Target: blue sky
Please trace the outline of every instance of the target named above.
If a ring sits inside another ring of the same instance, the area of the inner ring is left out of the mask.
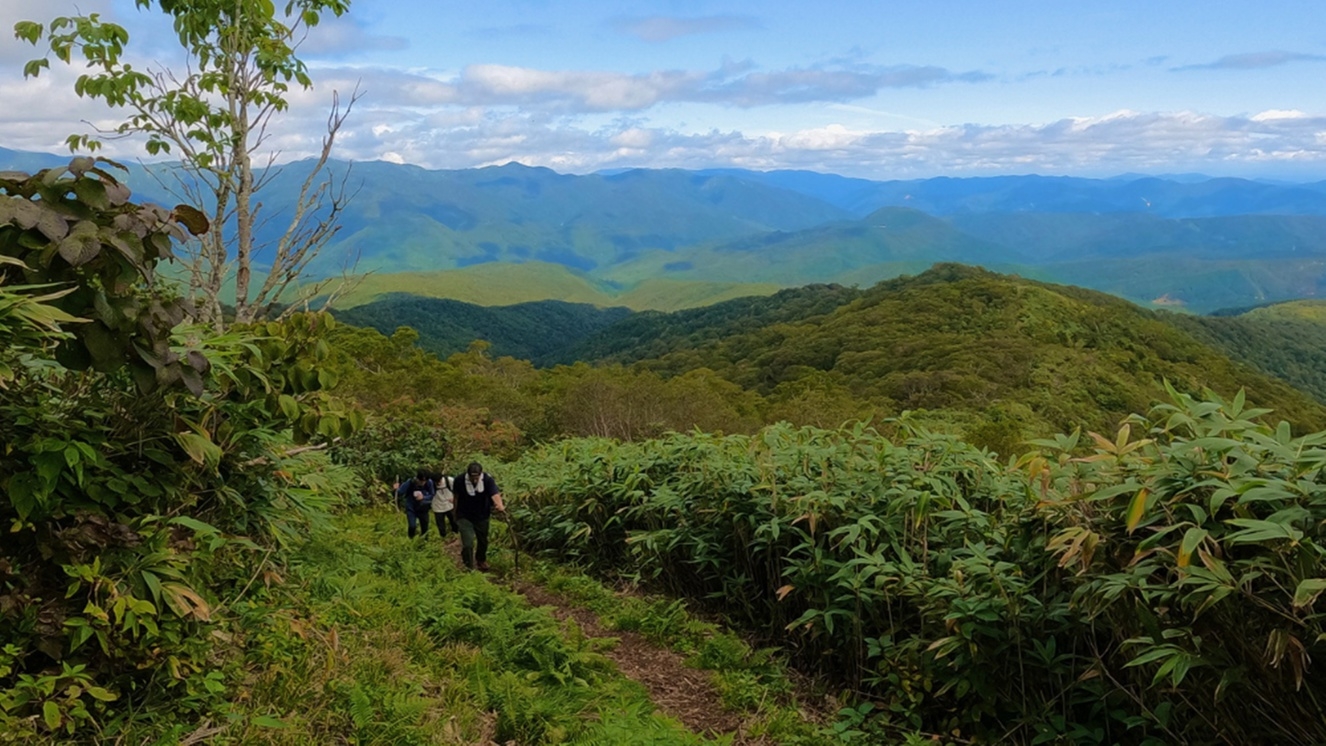
[[[316,90],[293,94],[291,110],[272,140],[288,159],[309,155],[317,145],[332,89],[364,91],[339,144],[340,158],[404,161],[431,168],[461,168],[517,161],[577,173],[628,167],[807,169],[876,179],[1030,173],[1108,176],[1124,173],[1201,173],[1301,180],[1326,180],[1326,14],[1318,3],[1302,1],[1092,2],[933,0],[926,2],[648,2],[355,0],[349,15],[320,26],[301,50],[315,76]],[[32,50],[13,42],[0,47],[0,99],[17,103],[0,112],[0,146],[57,151],[65,134],[112,121],[108,112],[68,93],[73,70],[25,83],[19,69]],[[83,12],[101,12],[128,26],[144,64],[178,64],[168,27],[127,0],[79,0]],[[75,7],[69,0],[3,0],[0,20],[41,19]],[[132,143],[114,145],[132,155]]]

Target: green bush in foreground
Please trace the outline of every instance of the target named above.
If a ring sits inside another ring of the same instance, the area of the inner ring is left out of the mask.
[[[357,420],[321,390],[332,382],[316,366],[328,317],[307,314],[214,336],[181,324],[185,304],[155,282],[154,270],[178,232],[171,212],[128,202],[128,192],[93,158],[31,176],[0,174],[0,525],[6,536],[0,546],[0,741],[51,740],[110,741],[130,732],[170,732],[197,720],[225,701],[225,655],[212,632],[224,633],[229,608],[286,545],[320,521],[338,498],[358,491],[352,476],[311,452],[286,454],[289,443],[349,434]]]
[[[1244,411],[1242,399],[1200,401],[1174,393],[1174,400],[1086,450],[1073,435],[1040,442],[1015,472],[959,441],[905,428],[897,443],[862,428],[837,432],[775,425],[753,436],[676,435],[636,444],[584,439],[545,447],[508,468],[507,486],[523,540],[603,573],[625,573],[708,605],[864,691],[876,704],[866,721],[990,742],[1042,743],[1321,742],[1326,725],[1314,703],[1326,695],[1326,681],[1309,667],[1323,625],[1314,605],[1326,582],[1320,546],[1326,509],[1321,467],[1326,458],[1326,433],[1293,438],[1286,424],[1273,429],[1255,422],[1264,411]]]

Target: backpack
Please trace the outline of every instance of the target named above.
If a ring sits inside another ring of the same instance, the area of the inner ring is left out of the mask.
[[[455,508],[454,477],[448,476],[442,476],[435,486],[435,492],[434,499],[432,504],[434,512],[445,513]]]

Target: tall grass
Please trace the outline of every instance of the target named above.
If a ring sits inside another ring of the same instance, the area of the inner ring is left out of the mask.
[[[895,442],[862,428],[837,432],[777,425],[752,436],[674,435],[638,444],[582,439],[548,446],[508,468],[511,501],[525,543],[604,574],[625,574],[717,610],[872,699],[871,727],[910,729],[1009,743],[1314,743],[1326,740],[1326,723],[1315,704],[1326,696],[1326,680],[1309,667],[1325,630],[1314,605],[1326,581],[1321,545],[1326,524],[1326,433],[1293,439],[1287,426],[1262,426],[1241,401],[1198,401],[1174,393],[1175,402],[1107,437],[1041,440],[1016,472],[958,440],[906,428]]]

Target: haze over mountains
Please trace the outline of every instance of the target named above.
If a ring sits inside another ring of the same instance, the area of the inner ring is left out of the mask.
[[[571,275],[606,295],[604,303],[645,283],[668,279],[679,293],[689,283],[767,283],[752,294],[818,281],[868,285],[885,278],[922,271],[933,263],[953,261],[1101,290],[1147,305],[1172,306],[1198,312],[1326,295],[1326,183],[1284,184],[1237,179],[1129,177],[1110,179],[1028,176],[876,182],[808,172],[638,170],[577,176],[518,165],[436,172],[414,166],[372,162],[334,165],[355,196],[341,218],[342,229],[314,271],[338,274],[347,256],[358,255],[358,269],[377,273],[380,289],[454,298],[468,275],[380,277],[384,275],[462,270],[480,265],[532,265],[555,281],[544,291],[527,281],[521,299],[587,300],[559,296]],[[307,163],[288,164],[262,195],[269,215],[279,214],[293,200]],[[0,167],[28,170],[68,162],[66,156],[0,150]],[[142,198],[174,204],[158,179],[135,164],[126,180]],[[710,301],[705,292],[691,292],[695,306]],[[283,227],[277,218],[266,227],[272,233]],[[495,292],[490,304],[507,303]]]

